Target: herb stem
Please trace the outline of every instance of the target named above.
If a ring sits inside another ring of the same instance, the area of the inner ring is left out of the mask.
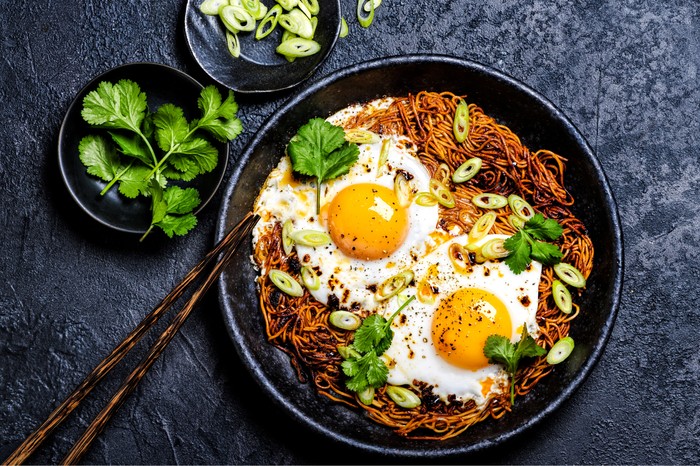
[[[120,180],[123,175],[129,170],[133,163],[133,161],[132,161],[123,169],[118,173],[115,176],[105,187],[100,193],[100,196],[104,196],[111,188],[116,182]]]
[[[147,180],[151,178],[160,168],[163,164],[167,160],[169,156],[176,152],[179,148],[181,144],[177,143],[171,147],[167,153],[159,160],[161,161],[156,160],[154,154],[155,166],[148,174],[143,180]],[[186,141],[202,126],[201,121],[193,128],[192,128],[182,140]]]
[[[407,299],[391,316],[387,321],[384,331],[386,332],[386,331],[390,326],[393,321],[394,318],[402,311],[415,299],[415,295]]]

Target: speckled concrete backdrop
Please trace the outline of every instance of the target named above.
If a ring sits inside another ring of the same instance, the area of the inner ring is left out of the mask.
[[[545,422],[504,446],[463,461],[497,463],[700,463],[700,379],[698,287],[700,252],[700,133],[698,73],[700,62],[700,7],[696,1],[610,0],[417,1],[385,0],[371,29],[361,30],[353,18],[354,0],[341,0],[351,31],[312,80],[343,66],[366,59],[415,52],[446,53],[482,62],[520,79],[549,98],[572,119],[592,145],[606,171],[619,204],[625,234],[626,278],[619,318],[603,358],[582,388]],[[206,81],[187,53],[182,29],[184,0],[113,2],[86,0],[15,2],[0,0],[0,205],[0,458],[4,458],[211,246],[218,200],[205,210],[194,235],[158,246],[142,246],[114,237],[87,222],[69,200],[57,174],[55,146],[61,119],[75,93],[95,75],[129,61],[156,61],[180,68]],[[270,406],[240,364],[223,328],[213,294],[191,319],[93,447],[85,461],[92,463],[349,463],[381,461],[324,445]],[[122,367],[31,461],[57,463],[99,408],[95,402],[110,393],[128,370]],[[232,144],[233,160],[268,115],[288,96],[262,100],[239,97],[246,132]],[[306,442],[293,441],[300,432]]]

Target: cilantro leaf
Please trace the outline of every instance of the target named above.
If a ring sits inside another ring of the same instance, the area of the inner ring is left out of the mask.
[[[161,228],[167,236],[171,238],[175,235],[183,236],[186,234],[197,225],[197,220],[196,216],[190,213],[182,216],[175,216],[166,214],[162,220],[154,225]]]
[[[385,335],[385,329],[387,322],[385,318],[378,314],[373,314],[365,319],[355,333],[353,346],[360,352],[367,352],[373,349]]]
[[[112,181],[120,170],[121,164],[118,154],[106,139],[100,136],[89,135],[81,139],[78,147],[80,160],[87,168],[87,172],[91,175],[96,176],[105,181]]]
[[[144,145],[143,140],[139,135],[135,134],[129,136],[111,130],[109,133],[113,142],[117,145],[118,150],[123,154],[130,157],[134,157],[148,166],[152,165],[153,161],[150,156],[148,149]]]
[[[115,84],[106,81],[100,82],[96,90],[92,91],[85,96],[81,115],[86,122],[94,126],[117,129],[129,129],[133,131],[138,131],[147,111],[146,96],[135,82],[123,79]]]
[[[235,100],[233,92],[229,90],[226,100],[222,101],[220,93],[215,86],[211,85],[203,89],[198,100],[198,106],[202,112],[202,118],[192,122],[192,126],[204,130],[208,132],[217,139],[222,142],[226,142],[235,138],[242,132],[242,123],[236,116],[238,109],[238,105]]]
[[[320,118],[313,118],[299,129],[296,135],[292,137],[287,147],[287,152],[292,161],[294,171],[304,175],[316,177],[317,203],[317,212],[320,212],[320,186],[322,182],[342,175],[348,172],[351,165],[357,161],[359,152],[357,145],[346,142],[343,128],[332,124]]]
[[[128,198],[133,199],[140,195],[147,196],[151,196],[151,185],[150,180],[146,180],[145,178],[150,171],[149,167],[142,165],[132,165],[120,175],[119,192]]]
[[[194,210],[201,203],[198,191],[193,188],[188,188],[184,189],[177,186],[173,186],[164,191],[164,199],[167,205],[167,214],[186,214]]]
[[[162,150],[167,152],[172,150],[176,145],[188,138],[189,126],[181,108],[175,106],[171,104],[167,103],[158,108],[154,115],[153,120],[155,127],[155,134],[158,145]]]
[[[514,404],[515,382],[516,373],[520,362],[522,358],[543,356],[548,351],[536,344],[535,340],[528,334],[526,325],[523,329],[520,340],[514,345],[509,338],[501,335],[490,335],[486,340],[483,351],[489,362],[504,365],[511,379],[510,394],[511,392],[511,404]]]
[[[202,138],[193,138],[179,144],[168,160],[171,165],[182,172],[186,172],[200,174],[207,173],[213,170],[218,164],[218,151],[210,142]]]
[[[510,252],[504,261],[515,274],[519,274],[527,268],[533,259],[547,265],[553,265],[559,263],[563,255],[558,246],[544,241],[553,241],[559,238],[563,232],[561,225],[554,219],[545,219],[541,213],[537,213],[522,226],[515,234],[504,241],[504,248]]]

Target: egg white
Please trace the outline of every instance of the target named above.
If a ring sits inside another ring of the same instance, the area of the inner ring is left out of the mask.
[[[451,394],[459,401],[474,400],[478,406],[483,406],[492,394],[501,392],[507,386],[507,376],[501,365],[491,364],[481,369],[474,371],[454,366],[440,356],[432,340],[431,329],[433,316],[441,301],[461,288],[478,288],[492,293],[504,303],[510,315],[512,327],[511,342],[519,341],[522,326],[526,324],[529,334],[535,337],[539,335],[539,328],[536,322],[538,291],[542,265],[534,261],[529,269],[516,276],[503,261],[491,261],[474,265],[471,273],[456,272],[447,252],[452,243],[467,244],[467,236],[459,236],[441,245],[413,267],[417,282],[426,274],[431,266],[437,266],[437,279],[433,283],[440,292],[433,305],[415,300],[402,311],[403,318],[395,318],[391,325],[394,335],[391,346],[383,355],[390,369],[388,383],[395,385],[413,385],[414,380],[426,383],[432,386],[433,393],[446,402]],[[388,318],[400,305],[402,299],[393,299],[383,314]],[[486,394],[482,393],[482,381],[488,379],[493,382]],[[415,287],[409,287],[402,294],[404,298],[416,293]],[[504,235],[487,235],[479,244]]]

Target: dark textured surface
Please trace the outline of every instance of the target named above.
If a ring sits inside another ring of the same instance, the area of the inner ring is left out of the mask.
[[[482,62],[525,82],[559,106],[588,139],[606,171],[620,208],[625,236],[625,283],[619,317],[603,357],[581,389],[547,420],[503,446],[462,459],[466,462],[511,463],[700,463],[700,353],[697,277],[700,257],[700,211],[696,200],[700,190],[698,69],[700,65],[700,11],[696,2],[532,0],[474,2],[385,0],[371,29],[361,30],[354,19],[354,1],[341,0],[351,30],[310,82],[337,68],[369,58],[415,52],[446,53]],[[211,247],[220,196],[202,212],[197,230],[187,238],[138,244],[133,237],[116,236],[92,224],[71,201],[57,174],[56,143],[61,119],[74,95],[95,75],[126,62],[151,61],[171,65],[207,82],[187,52],[182,26],[185,2],[105,2],[68,0],[63,2],[31,2],[21,5],[2,0],[0,80],[0,177],[2,237],[0,296],[0,458],[5,456]],[[298,426],[267,401],[239,361],[226,334],[213,292],[188,322],[87,455],[88,463],[371,463],[379,460],[327,444]],[[125,364],[72,417],[31,461],[41,463],[58,462],[128,370]],[[232,143],[230,168],[252,134],[289,94],[281,94],[260,99],[239,97],[245,133]],[[126,362],[134,364],[140,355],[132,355]]]

